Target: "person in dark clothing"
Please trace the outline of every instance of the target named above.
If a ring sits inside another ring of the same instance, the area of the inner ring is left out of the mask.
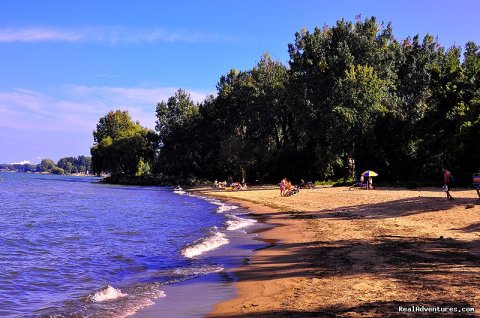
[[[452,175],[450,171],[444,168],[442,168],[444,175],[444,187],[443,185],[444,191],[445,191],[447,196],[447,200],[453,200],[453,198],[450,193],[452,181]]]

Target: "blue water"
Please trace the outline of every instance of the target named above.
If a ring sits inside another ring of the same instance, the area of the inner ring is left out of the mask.
[[[231,233],[241,230],[228,231],[228,221],[237,223],[238,219],[228,207],[219,202],[176,193],[170,189],[155,187],[138,187],[116,186],[100,184],[96,178],[7,173],[0,173],[0,317],[60,316],[91,317],[122,317],[127,316],[163,297],[162,286],[213,272],[221,271],[226,266],[218,256],[208,257],[213,249],[225,248]]]

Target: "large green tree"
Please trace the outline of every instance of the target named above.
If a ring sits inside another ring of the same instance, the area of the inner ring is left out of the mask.
[[[98,174],[105,173],[109,173],[113,175],[125,175],[129,176],[146,174],[150,173],[150,167],[153,163],[155,151],[157,144],[157,137],[154,132],[141,126],[138,122],[134,123],[127,111],[118,111],[112,111],[100,119],[96,129],[93,133],[95,143],[91,149],[92,159],[92,168],[94,173]]]
[[[197,135],[198,130],[199,106],[194,103],[186,91],[180,89],[175,92],[175,95],[169,98],[167,102],[163,101],[157,104],[156,111],[156,130],[158,133],[160,151],[156,170],[168,175],[176,175],[185,178],[201,173],[199,165],[200,160],[199,145],[200,141]]]

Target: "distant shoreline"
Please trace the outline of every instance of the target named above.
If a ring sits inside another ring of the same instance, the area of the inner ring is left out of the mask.
[[[90,174],[79,173],[69,174],[58,174],[47,172],[36,172],[26,171],[26,172],[10,170],[0,170],[0,173],[12,173],[31,174],[52,175],[74,176],[83,177],[96,177],[96,175]]]

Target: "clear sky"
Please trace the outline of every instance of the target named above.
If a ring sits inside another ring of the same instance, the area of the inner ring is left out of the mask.
[[[179,88],[187,89],[194,100],[201,101],[208,94],[214,94],[216,84],[220,77],[232,68],[243,70],[249,69],[257,63],[264,51],[286,64],[288,60],[287,46],[294,41],[294,33],[304,28],[312,31],[315,26],[334,25],[341,17],[353,22],[358,13],[362,18],[374,16],[380,21],[392,22],[394,34],[399,40],[419,33],[422,37],[427,33],[437,36],[441,46],[463,45],[470,40],[480,43],[480,0],[416,0],[388,1],[384,0],[316,1],[249,0],[235,1],[222,0],[160,1],[85,0],[79,1],[23,0],[0,2],[0,163],[12,163],[27,160],[36,164],[43,158],[57,159],[67,156],[89,155],[89,149],[93,142],[92,133],[99,119],[110,110],[120,109],[129,111],[133,119],[152,129],[155,124],[155,108],[158,101],[165,100]]]

